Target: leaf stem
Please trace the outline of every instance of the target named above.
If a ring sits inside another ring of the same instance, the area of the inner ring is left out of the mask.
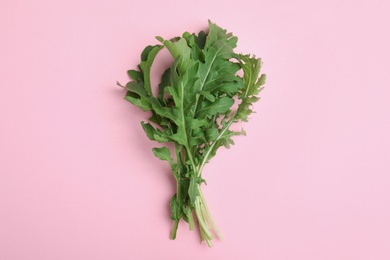
[[[178,228],[179,220],[175,220],[170,234],[170,239],[173,240],[176,238],[177,230]]]
[[[198,196],[195,201],[195,211],[197,216],[199,227],[203,233],[204,233],[206,241],[208,239],[212,239],[212,235],[207,227],[202,214],[201,209],[200,199],[199,196]]]
[[[188,220],[189,228],[190,230],[194,230],[195,227],[194,222],[192,211],[192,209],[190,208],[187,209],[187,215],[186,213]]]
[[[219,239],[222,240],[223,240],[223,237],[221,233],[215,223],[212,217],[211,216],[210,212],[206,203],[204,196],[200,187],[200,184],[198,187],[199,196],[203,206],[205,213],[207,219],[216,233]]]

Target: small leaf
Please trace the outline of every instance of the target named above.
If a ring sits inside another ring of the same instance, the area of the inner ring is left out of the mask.
[[[203,107],[200,108],[197,113],[197,117],[199,118],[203,118],[206,116],[210,116],[215,115],[219,113],[224,113],[228,111],[232,106],[234,104],[234,100],[232,98],[228,97],[221,97],[223,98],[216,99],[216,101],[212,103],[210,102],[208,103],[204,102],[202,103]]]
[[[239,77],[238,79],[233,81],[222,83],[220,87],[220,90],[227,93],[230,96],[232,96],[238,92],[238,90],[242,89],[244,86],[244,85],[241,79]]]
[[[148,99],[150,97],[146,91],[142,82],[136,82],[130,81],[132,82],[128,82],[125,87],[128,91],[134,93],[143,98]]]
[[[208,141],[215,141],[219,135],[219,131],[218,127],[214,127],[216,126],[213,127],[206,130],[206,137]]]
[[[161,81],[159,85],[158,99],[160,100],[160,104],[163,100],[165,87],[169,86],[170,78],[170,68],[167,69],[166,69],[161,78]]]
[[[162,147],[160,148],[153,148],[152,150],[155,156],[161,160],[163,160],[168,161],[172,168],[174,164],[172,157],[171,156],[170,150],[166,147]]]
[[[171,141],[168,138],[161,133],[155,133],[153,136],[154,140],[161,143],[165,143]]]
[[[176,194],[171,198],[170,205],[171,210],[172,216],[171,214],[171,219],[176,221],[180,220],[182,212],[182,208],[178,201],[177,196],[177,194]]]
[[[181,75],[183,75],[189,66],[192,62],[191,57],[190,59],[191,52],[191,48],[187,45],[187,41],[183,38],[177,41],[178,42],[173,42],[168,40],[164,40],[160,37],[159,40],[163,40],[162,43],[164,44],[164,45],[169,51],[174,59],[179,61],[178,64],[178,71],[179,69]]]
[[[143,81],[143,75],[140,71],[132,70],[128,70],[127,72],[131,79],[132,79],[138,82]]]
[[[150,140],[155,140],[154,136],[156,133],[157,132],[155,128],[149,123],[141,122],[141,124],[147,136]]]
[[[147,46],[144,50],[141,55],[141,59],[140,68],[143,72],[144,78],[144,87],[146,91],[150,96],[152,95],[150,77],[151,67],[157,54],[164,47],[161,45],[156,45],[154,46]]]
[[[137,106],[143,110],[144,111],[149,111],[151,108],[150,103],[145,101],[140,99],[141,98],[136,98],[130,95],[126,95],[124,99]]]
[[[260,98],[255,96],[252,96],[248,98],[248,102],[250,103],[254,103],[260,100]]]
[[[256,86],[261,86],[265,84],[266,79],[266,75],[264,74],[262,74],[256,83],[258,85]]]
[[[195,203],[196,197],[199,195],[198,188],[197,189],[199,182],[200,178],[198,177],[194,174],[193,173],[190,179],[190,182],[188,192],[189,197],[192,205],[196,204]]]
[[[196,119],[189,118],[191,117],[186,117],[186,120],[188,120],[188,124],[187,124],[189,128],[190,129],[195,130],[207,125],[208,123],[206,119],[201,119],[203,120],[198,119],[194,118]]]
[[[214,102],[215,101],[215,97],[209,92],[203,91],[199,91],[198,93],[203,96],[208,100],[211,102]]]
[[[174,141],[181,145],[186,146],[188,145],[185,135],[181,132],[177,132],[179,133],[176,133],[170,136],[169,138]]]

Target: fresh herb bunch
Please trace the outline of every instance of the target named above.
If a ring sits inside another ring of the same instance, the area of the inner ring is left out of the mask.
[[[218,149],[223,146],[229,148],[233,143],[232,136],[246,134],[243,130],[238,132],[230,129],[233,124],[242,121],[246,122],[252,111],[252,104],[260,99],[257,96],[262,89],[266,78],[264,74],[260,75],[261,59],[250,55],[236,54],[234,51],[237,41],[236,37],[209,21],[209,33],[201,32],[197,35],[186,32],[180,37],[176,37],[170,40],[166,40],[161,37],[156,37],[161,44],[146,47],[141,54],[141,61],[137,70],[129,70],[128,75],[133,79],[124,86],[117,84],[125,88],[127,92],[125,99],[145,111],[151,111],[149,122],[140,122],[147,136],[151,140],[166,144],[170,142],[174,145],[153,148],[154,155],[162,160],[168,161],[177,184],[175,193],[170,201],[170,205],[172,213],[171,218],[174,222],[170,237],[175,240],[179,222],[182,219],[188,223],[190,230],[194,229],[195,217],[198,223],[201,240],[212,246],[212,229],[221,240],[222,237],[210,214],[201,190],[201,185],[204,181],[202,174],[205,165],[215,156]],[[168,49],[174,60],[170,67],[166,69],[161,78],[157,96],[153,96],[150,77],[151,67],[159,51],[164,47]],[[234,102],[238,102],[238,106],[233,110]]]

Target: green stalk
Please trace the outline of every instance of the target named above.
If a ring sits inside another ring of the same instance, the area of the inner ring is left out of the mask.
[[[180,193],[180,168],[181,167],[177,167],[177,171],[174,175],[176,182],[176,199],[178,202],[179,205]],[[178,225],[180,221],[180,219],[176,220],[175,219],[170,235],[170,239],[173,240],[176,238],[177,228],[178,230]],[[174,152],[176,155],[176,164],[179,166],[181,165],[182,161],[181,154],[178,146],[175,143],[174,148]]]
[[[176,238],[177,230],[178,228],[179,220],[175,220],[170,234],[170,239],[173,240]]]
[[[223,240],[223,237],[221,233],[215,223],[210,213],[207,205],[205,200],[201,189],[199,184],[198,189],[199,195],[205,212],[205,216],[206,218],[209,222],[212,227],[220,240]]]
[[[212,247],[213,245],[211,239],[207,239],[205,233],[201,228],[200,231],[201,240],[200,242],[206,241],[206,242],[208,246],[208,247]]]
[[[192,211],[193,210],[189,207],[188,207],[187,211],[187,215],[186,213],[188,220],[189,228],[190,230],[194,230],[195,227],[194,222]]]
[[[204,220],[201,210],[200,202],[200,198],[198,196],[195,201],[195,211],[197,216],[199,227],[203,232],[205,236],[205,240],[209,239],[210,240],[212,239],[212,235]]]

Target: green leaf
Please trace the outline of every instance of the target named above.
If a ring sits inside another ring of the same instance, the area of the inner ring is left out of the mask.
[[[155,140],[154,136],[156,133],[157,132],[155,128],[149,123],[141,122],[141,124],[147,136],[150,140]]]
[[[160,81],[159,87],[158,98],[161,104],[164,104],[164,92],[166,87],[169,86],[170,82],[170,76],[171,72],[169,67],[168,69],[166,69],[161,78],[161,83]]]
[[[228,97],[223,97],[218,99],[213,102],[208,102],[204,101],[201,105],[196,115],[197,118],[203,118],[207,116],[217,115],[219,113],[224,113],[228,111],[232,106],[234,104],[234,100],[232,98]]]
[[[165,143],[170,141],[170,139],[166,136],[161,133],[155,133],[153,136],[154,140],[161,143]]]
[[[169,137],[172,140],[179,144],[184,146],[185,147],[189,146],[188,145],[188,142],[186,137],[185,134],[184,135],[182,131],[179,132],[174,134]]]
[[[209,92],[203,91],[199,91],[199,94],[203,96],[208,100],[211,102],[214,102],[215,101],[215,97]]]
[[[172,213],[171,218],[172,220],[176,220],[176,221],[180,220],[180,219],[182,215],[182,208],[180,204],[179,203],[180,200],[177,199],[177,194],[175,194],[171,199],[170,203],[171,213]]]
[[[189,123],[188,124],[188,128],[193,130],[198,129],[207,125],[208,123],[206,119],[198,119],[194,118],[196,119],[189,118],[189,116],[186,117]]]
[[[141,69],[142,70],[144,77],[143,76],[144,82],[144,87],[146,91],[150,96],[152,95],[150,77],[151,67],[154,60],[159,51],[164,47],[160,45],[156,45],[154,46],[147,46],[144,50],[141,56],[140,70]]]
[[[264,85],[266,80],[266,75],[264,74],[262,74],[258,80],[256,84],[258,87]]]
[[[152,109],[152,105],[157,102],[157,99],[153,97],[145,90],[143,82],[136,82],[132,81],[127,83],[125,87],[128,91],[125,97],[125,99],[129,101],[135,105],[138,106],[145,111],[151,110]]]
[[[203,31],[201,31],[199,32],[197,37],[195,37],[195,41],[199,48],[202,49],[204,48],[206,42],[207,36],[207,34]]]
[[[199,183],[201,182],[199,177],[198,177],[194,174],[191,175],[189,186],[188,193],[191,203],[191,205],[194,205],[195,203],[196,197],[199,195],[198,188],[197,189]]]
[[[172,168],[174,164],[174,163],[169,150],[167,147],[162,147],[160,148],[153,148],[152,150],[155,156],[161,160],[163,160],[168,161]]]
[[[132,70],[128,70],[127,72],[130,77],[131,78],[136,81],[139,82],[143,81],[143,73],[139,72],[141,71]]]
[[[147,136],[150,140],[153,140],[162,143],[169,142],[170,140],[166,132],[163,132],[159,129],[154,128],[150,123],[141,122],[141,124]]]
[[[227,30],[225,30],[213,23],[209,20],[209,35],[208,35],[206,43],[205,48],[207,48],[211,45],[215,44],[216,41],[222,40],[228,44],[231,48],[235,48],[237,43],[237,37],[233,36],[232,33],[227,33]]]
[[[128,101],[142,109],[143,111],[147,111],[151,109],[150,103],[144,100],[142,100],[138,98],[134,97],[130,95],[126,95],[124,99]]]
[[[178,117],[179,112],[180,114],[180,109],[176,107],[164,107],[159,103],[154,103],[153,102],[152,107],[155,113],[163,117],[165,117],[172,120],[176,122],[179,120]]]
[[[217,126],[214,126],[206,130],[206,137],[208,141],[215,141],[219,135],[219,130]]]
[[[244,88],[244,84],[241,78],[236,77],[234,80],[221,83],[220,87],[219,85],[219,90],[226,93],[230,96],[234,96],[240,89]]]
[[[187,41],[183,38],[177,41],[178,42],[174,42],[167,40],[163,40],[160,36],[160,40],[169,51],[174,59],[178,59],[179,61],[178,65],[178,69],[181,75],[184,74],[188,67],[192,62],[191,57],[190,59],[191,54],[191,50],[189,46],[187,45]]]

